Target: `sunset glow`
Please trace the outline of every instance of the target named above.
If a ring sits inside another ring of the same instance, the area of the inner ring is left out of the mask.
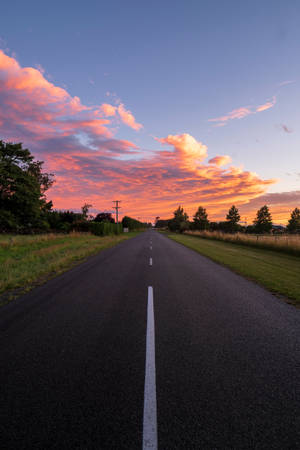
[[[79,210],[82,204],[87,202],[93,205],[92,212],[112,211],[112,201],[116,198],[122,201],[122,213],[152,222],[156,217],[169,218],[180,203],[191,217],[200,205],[206,207],[210,220],[223,220],[229,208],[233,204],[240,208],[242,218],[250,223],[259,207],[268,203],[275,223],[286,223],[291,210],[300,204],[300,172],[291,169],[291,174],[282,176],[279,146],[279,140],[288,139],[282,152],[282,159],[291,158],[296,161],[295,142],[298,131],[290,120],[292,110],[281,115],[277,112],[284,102],[283,94],[296,85],[294,74],[287,75],[265,93],[251,94],[246,102],[244,97],[239,101],[236,96],[224,105],[217,99],[213,107],[199,103],[202,118],[195,121],[195,106],[190,117],[194,126],[188,127],[185,119],[191,99],[184,105],[177,105],[176,125],[172,126],[161,104],[155,110],[152,102],[152,117],[150,121],[145,99],[145,111],[141,106],[141,102],[125,93],[125,88],[116,93],[105,85],[109,73],[103,73],[103,88],[92,73],[88,78],[89,89],[94,89],[94,101],[86,100],[83,90],[76,88],[74,71],[74,86],[68,87],[61,81],[53,81],[63,75],[50,76],[44,60],[41,64],[22,65],[19,61],[25,59],[19,50],[17,56],[3,44],[0,53],[0,139],[13,142],[21,142],[40,160],[45,162],[44,169],[55,174],[55,183],[46,196],[52,200],[55,208]],[[262,141],[263,127],[268,137]],[[267,163],[266,153],[272,156]]]

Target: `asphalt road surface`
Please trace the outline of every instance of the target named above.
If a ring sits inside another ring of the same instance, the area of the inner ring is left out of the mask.
[[[0,309],[1,348],[1,408],[0,429],[1,449],[171,449],[300,449],[300,311],[278,299],[260,287],[154,231],[148,231],[107,250]]]

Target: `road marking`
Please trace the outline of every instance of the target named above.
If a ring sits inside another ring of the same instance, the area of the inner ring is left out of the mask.
[[[150,246],[150,250],[152,250],[152,246]]]
[[[149,285],[148,290],[147,324],[146,347],[145,383],[144,396],[143,436],[143,450],[153,449],[157,450],[157,413],[156,390],[156,380],[155,357],[155,341],[154,320],[153,297],[153,287]]]
[[[149,265],[152,266],[152,258],[150,258]]]

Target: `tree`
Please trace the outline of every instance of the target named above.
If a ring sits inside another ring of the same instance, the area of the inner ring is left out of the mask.
[[[25,232],[34,229],[47,229],[49,226],[47,220],[47,213],[52,209],[52,201],[47,202],[45,196],[46,190],[50,188],[54,182],[52,174],[42,172],[43,161],[34,161],[34,157],[28,149],[23,149],[21,143],[14,144],[5,142],[0,140],[0,229],[3,231],[20,231]]]
[[[231,208],[230,208],[226,217],[228,223],[228,227],[230,232],[236,232],[238,229],[238,223],[240,220],[240,216],[237,208],[236,208],[233,204]]]
[[[256,218],[254,221],[255,231],[258,233],[268,233],[271,231],[272,227],[272,218],[269,209],[267,205],[262,206],[257,212]]]
[[[292,211],[291,216],[291,217],[288,222],[287,228],[289,232],[296,233],[300,233],[300,210],[297,208],[296,208]]]
[[[93,205],[85,203],[82,207],[81,206],[83,220],[87,220],[88,218],[88,214],[89,210]]]
[[[94,220],[96,222],[104,222],[115,223],[115,222],[114,218],[113,218],[111,213],[102,212],[102,213],[97,214],[97,215]]]
[[[200,206],[199,206],[193,218],[194,224],[194,228],[198,230],[205,230],[209,228],[209,222],[207,217],[206,209]]]
[[[182,232],[186,231],[189,227],[188,216],[186,212],[184,211],[183,207],[179,206],[174,212],[174,217],[169,223],[169,227],[171,231],[178,231],[182,233]]]
[[[139,229],[144,228],[146,228],[147,224],[143,223],[136,219],[132,218],[128,216],[124,216],[122,220],[122,224],[123,228],[129,228],[130,231]]]
[[[169,221],[170,223],[171,219],[158,219],[160,220],[156,220],[155,224],[155,228],[168,228],[169,224]]]

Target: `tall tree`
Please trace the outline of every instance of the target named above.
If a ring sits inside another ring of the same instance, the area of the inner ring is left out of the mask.
[[[209,225],[208,216],[206,212],[206,209],[201,206],[199,206],[193,218],[194,226],[194,228],[200,230],[204,230],[209,228]]]
[[[257,212],[257,213],[256,217],[254,221],[255,231],[258,233],[268,233],[271,231],[272,227],[272,218],[269,209],[267,205],[264,205],[264,206],[260,208]]]
[[[28,149],[23,149],[21,143],[14,144],[5,142],[0,140],[0,229],[4,231],[14,230],[17,231],[27,231],[33,229],[42,229],[47,228],[48,224],[46,217],[47,212],[51,210],[52,206],[52,202],[46,202],[45,193],[53,183],[53,175],[42,172],[43,161],[34,161],[34,157]]]
[[[94,205],[86,203],[81,207],[83,220],[87,220],[88,219],[88,215],[89,209]]]
[[[115,223],[115,219],[113,218],[111,213],[103,212],[98,214],[97,215],[94,220],[96,222],[106,222]]]
[[[174,216],[172,220],[169,223],[169,227],[171,231],[178,231],[183,232],[189,228],[188,217],[187,213],[184,211],[183,207],[179,206],[174,212]]]
[[[291,215],[291,217],[288,222],[287,228],[289,232],[298,233],[300,233],[300,209],[296,207],[292,212]]]
[[[230,208],[226,217],[228,225],[229,230],[230,232],[234,232],[237,231],[238,227],[238,223],[240,220],[240,215],[237,208],[236,209],[235,205],[231,205],[233,206]]]

